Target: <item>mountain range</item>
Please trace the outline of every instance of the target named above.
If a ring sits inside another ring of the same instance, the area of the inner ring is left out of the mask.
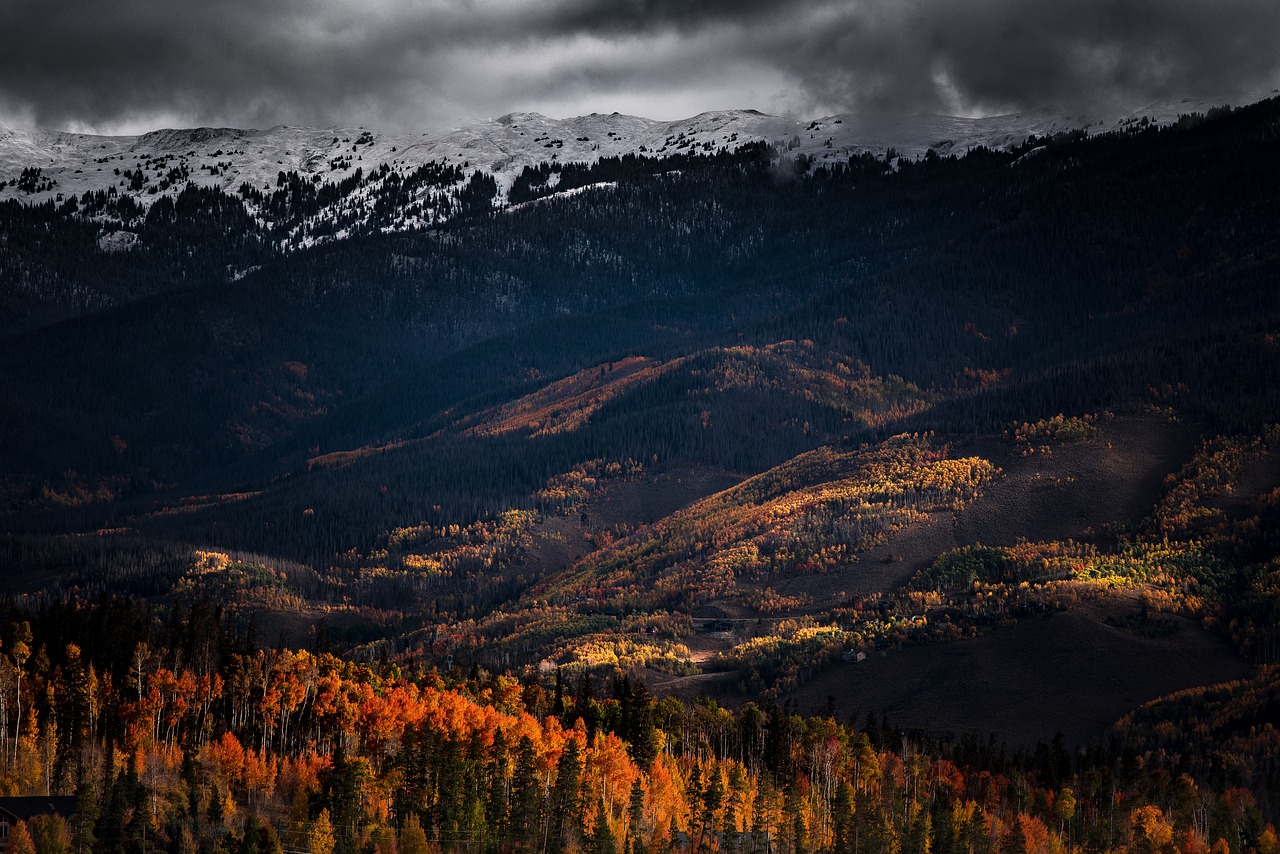
[[[623,156],[732,151],[748,143],[763,142],[817,165],[836,163],[867,153],[880,157],[891,151],[915,160],[931,149],[940,155],[959,154],[978,146],[1004,150],[1027,140],[1075,130],[1098,134],[1146,122],[1167,124],[1181,115],[1206,112],[1215,103],[1186,100],[1148,104],[1139,110],[1068,114],[1048,109],[976,119],[927,114],[873,124],[848,113],[804,121],[745,110],[715,111],[676,121],[661,121],[613,113],[554,120],[537,113],[512,113],[468,126],[427,133],[387,133],[362,127],[306,128],[279,126],[264,130],[221,128],[165,129],[134,136],[101,136],[22,128],[0,129],[0,198],[35,204],[105,191],[135,199],[144,210],[161,197],[175,198],[189,183],[237,196],[244,185],[268,194],[277,187],[280,173],[297,173],[304,181],[338,185],[357,174],[377,177],[376,182],[339,195],[313,217],[335,219],[340,209],[356,208],[357,222],[367,225],[373,217],[373,200],[388,180],[401,182],[428,164],[462,170],[454,185],[463,184],[476,170],[494,177],[502,200],[523,170],[544,163],[589,163]],[[396,232],[434,225],[450,215],[430,198],[446,185],[421,189],[401,207],[421,206],[421,212],[406,211],[381,229]],[[101,216],[102,225],[123,227],[103,234],[103,247],[124,248],[134,239],[119,217]],[[319,237],[309,236],[301,223],[284,240],[292,248],[347,234],[342,229]],[[252,198],[247,200],[250,213],[265,225],[274,217]]]
[[[873,134],[849,116],[799,122],[743,110],[669,123],[608,114],[558,121],[521,113],[438,135],[389,135],[365,129],[182,130],[115,138],[7,130],[0,141],[0,525],[6,584],[24,608],[142,596],[159,608],[192,613],[212,601],[239,638],[430,667],[506,673],[550,690],[553,673],[628,674],[673,697],[710,694],[730,706],[767,698],[808,710],[874,711],[931,732],[991,731],[1024,746],[1062,731],[1073,744],[1100,739],[1145,702],[1227,679],[1270,691],[1280,640],[1276,609],[1280,294],[1280,101],[1233,108],[1174,104],[1111,120],[1038,114],[980,119],[920,117]]]

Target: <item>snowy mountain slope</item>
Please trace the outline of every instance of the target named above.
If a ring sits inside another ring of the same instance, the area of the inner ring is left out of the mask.
[[[978,145],[1000,148],[1021,143],[1028,137],[1081,128],[1093,133],[1119,128],[1145,117],[1162,124],[1183,114],[1208,110],[1209,102],[1157,103],[1123,115],[1067,115],[1047,110],[983,118],[921,115],[887,124],[872,125],[845,114],[805,122],[746,110],[718,111],[669,122],[618,114],[598,114],[558,120],[535,113],[512,113],[493,120],[434,133],[386,134],[362,128],[304,128],[280,126],[264,130],[209,128],[159,130],[134,137],[109,137],[30,129],[0,129],[0,200],[15,199],[27,203],[60,202],[92,192],[133,199],[144,209],[165,196],[174,197],[189,183],[241,195],[262,226],[280,225],[279,204],[272,210],[264,197],[277,190],[281,173],[295,173],[314,188],[342,185],[342,189],[274,237],[285,246],[299,246],[341,237],[360,226],[392,231],[416,228],[449,218],[458,208],[460,190],[475,170],[493,176],[500,205],[522,169],[544,162],[586,162],[633,153],[654,156],[733,149],[757,140],[772,144],[789,157],[808,156],[817,163],[838,162],[863,151],[882,156],[890,150],[915,159],[931,148],[941,154],[959,153]],[[378,198],[403,185],[412,192],[399,194],[396,213],[371,221]],[[98,214],[108,232],[129,224],[107,213]],[[415,182],[405,180],[428,164],[432,175]],[[131,241],[112,238],[104,247],[126,248]]]
[[[100,190],[132,195],[146,207],[162,195],[175,195],[188,181],[234,193],[245,183],[266,191],[275,186],[279,172],[294,172],[324,182],[338,182],[360,170],[365,174],[384,163],[403,174],[431,162],[492,173],[501,187],[508,187],[522,169],[545,161],[586,162],[629,153],[665,153],[694,150],[711,151],[759,140],[782,143],[802,132],[804,123],[755,113],[731,111],[705,114],[679,122],[663,122],[617,114],[554,120],[535,113],[513,113],[491,121],[433,134],[381,134],[361,128],[312,129],[281,126],[262,131],[226,129],[159,130],[136,137],[102,137],[25,129],[0,131],[0,199],[13,198],[32,203]],[[23,169],[41,172],[21,183]],[[143,182],[130,177],[141,170]]]

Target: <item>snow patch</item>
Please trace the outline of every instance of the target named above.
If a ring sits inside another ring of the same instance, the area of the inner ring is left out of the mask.
[[[110,253],[127,251],[133,248],[138,241],[138,234],[128,231],[114,231],[103,234],[98,240],[99,247],[102,251]]]

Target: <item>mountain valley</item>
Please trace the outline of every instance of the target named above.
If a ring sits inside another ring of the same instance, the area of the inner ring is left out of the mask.
[[[153,791],[169,791],[170,844],[205,833],[211,794],[282,828],[344,811],[350,852],[393,824],[392,815],[420,815],[441,847],[531,851],[556,809],[555,786],[581,772],[592,827],[668,851],[707,831],[706,849],[801,852],[1175,850],[1172,841],[1142,848],[1152,808],[1185,835],[1177,851],[1274,852],[1280,796],[1280,292],[1280,99],[1232,109],[1167,105],[1142,117],[919,118],[875,135],[847,115],[807,123],[736,110],[670,123],[612,114],[557,121],[522,113],[434,136],[303,129],[161,131],[127,139],[10,131],[0,141],[0,552],[9,621],[0,636],[0,706],[28,711],[28,731],[5,720],[0,778],[13,789],[78,790],[73,767],[37,758],[81,754],[109,770],[140,756]],[[879,844],[849,842],[847,816],[875,816]],[[93,672],[93,716],[64,704]],[[443,762],[464,768],[468,789],[452,791]]]

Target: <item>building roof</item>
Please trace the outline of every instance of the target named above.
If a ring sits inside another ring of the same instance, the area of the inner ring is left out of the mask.
[[[68,819],[76,814],[76,798],[69,796],[30,796],[28,797],[0,797],[0,816],[7,816],[13,820],[29,821],[32,817],[44,814],[56,814]]]

